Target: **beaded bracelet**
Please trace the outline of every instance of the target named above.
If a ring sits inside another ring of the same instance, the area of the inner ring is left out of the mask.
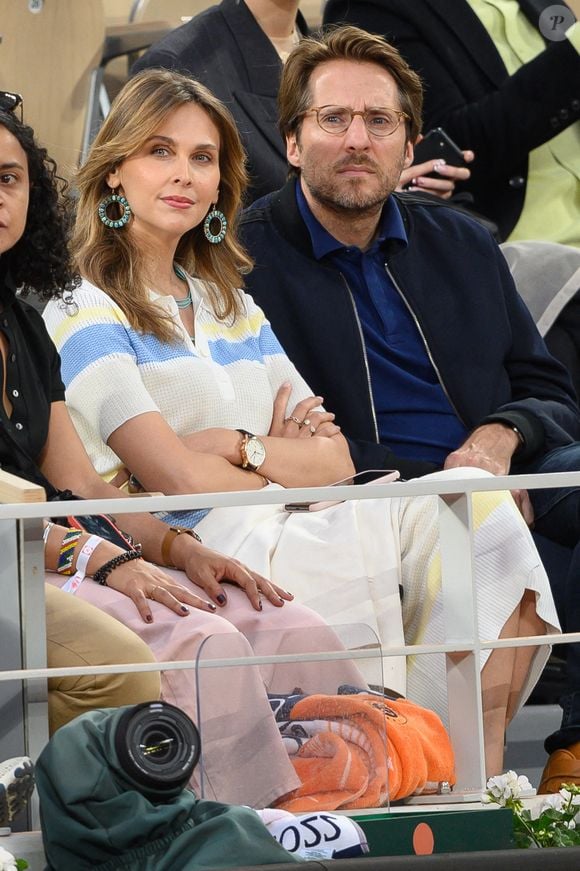
[[[61,543],[57,566],[57,572],[61,574],[68,575],[74,574],[72,566],[74,553],[77,543],[83,532],[77,529],[69,529],[65,534]]]
[[[142,551],[140,547],[136,547],[135,549],[124,552],[113,558],[101,566],[93,575],[93,581],[101,585],[107,585],[107,579],[114,569],[127,562],[140,559],[142,555]]]

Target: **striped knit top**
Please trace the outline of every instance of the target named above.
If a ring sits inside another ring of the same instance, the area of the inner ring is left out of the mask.
[[[195,312],[195,344],[183,328],[173,296],[151,295],[174,319],[179,337],[171,343],[162,342],[152,335],[140,333],[131,327],[121,309],[109,296],[86,280],[74,294],[79,312],[72,314],[61,301],[50,301],[43,314],[49,332],[61,356],[67,403],[76,427],[98,472],[108,480],[123,464],[107,445],[108,437],[126,421],[146,412],[159,412],[179,436],[210,427],[243,428],[258,434],[267,434],[272,418],[274,397],[283,382],[288,381],[293,385],[289,408],[312,393],[284,352],[263,312],[248,295],[242,292],[242,312],[235,320],[221,321],[215,315],[202,281],[188,276]]]

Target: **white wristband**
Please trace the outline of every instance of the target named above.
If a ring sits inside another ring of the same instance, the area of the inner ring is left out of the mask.
[[[61,590],[65,592],[75,593],[81,584],[85,577],[87,565],[90,558],[95,549],[103,542],[103,539],[92,534],[83,545],[77,557],[75,574],[69,578]]]

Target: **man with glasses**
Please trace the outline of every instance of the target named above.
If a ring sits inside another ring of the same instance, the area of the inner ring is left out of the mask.
[[[256,264],[246,282],[248,290],[263,307],[287,353],[336,418],[348,440],[357,470],[398,468],[403,477],[415,477],[442,468],[475,466],[494,473],[580,470],[580,415],[567,372],[549,353],[515,287],[501,251],[484,228],[435,199],[430,203],[413,195],[394,193],[402,169],[413,161],[413,144],[421,127],[422,83],[395,49],[379,37],[349,26],[303,40],[286,61],[279,94],[280,127],[286,141],[291,177],[283,189],[258,201],[242,216],[242,238]],[[515,491],[514,495],[526,520],[545,536],[574,547],[580,533],[580,489]],[[548,744],[549,752],[575,747],[564,779],[580,779],[580,667],[578,663],[561,733]],[[566,628],[580,629],[580,603],[575,603]]]

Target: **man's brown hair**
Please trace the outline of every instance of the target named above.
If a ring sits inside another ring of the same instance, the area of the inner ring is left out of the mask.
[[[415,141],[421,129],[423,91],[420,78],[409,66],[396,49],[380,36],[371,34],[359,28],[349,25],[330,28],[318,38],[312,37],[304,38],[289,56],[283,70],[278,98],[279,126],[283,137],[299,133],[303,115],[311,106],[312,96],[310,88],[310,79],[316,68],[322,64],[335,60],[347,60],[359,63],[373,63],[385,69],[394,79],[397,85],[401,109],[410,117],[405,121],[407,140]]]

